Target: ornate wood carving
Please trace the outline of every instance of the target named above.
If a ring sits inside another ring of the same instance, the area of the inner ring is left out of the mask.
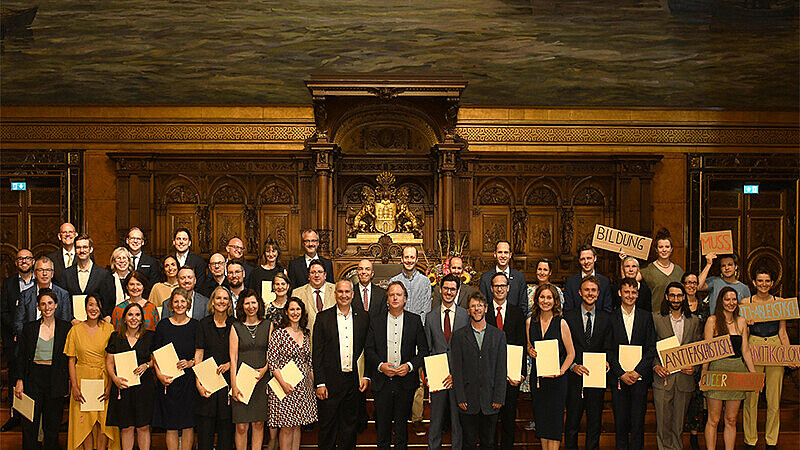
[[[478,204],[483,205],[511,205],[511,198],[508,192],[503,187],[495,185],[484,187],[478,195]]]
[[[527,228],[528,214],[525,209],[518,209],[513,212],[512,220],[513,218],[513,252],[518,255],[524,254],[525,253],[527,238]]]
[[[557,196],[553,190],[544,186],[540,186],[529,190],[528,194],[525,198],[525,205],[548,206],[556,206],[558,202]]]
[[[584,187],[575,193],[573,197],[573,205],[580,206],[603,206],[605,203],[605,197],[599,190],[592,187]]]

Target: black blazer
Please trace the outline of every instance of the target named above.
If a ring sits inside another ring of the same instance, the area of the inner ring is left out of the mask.
[[[610,345],[608,341],[611,335],[611,323],[609,314],[595,307],[592,312],[594,316],[591,343],[587,344],[585,336],[585,328],[583,324],[583,309],[579,307],[563,313],[564,319],[569,326],[575,351],[574,364],[583,364],[583,352],[589,352],[604,353]],[[568,380],[575,382],[582,386],[583,377],[576,374],[570,370]]]
[[[644,279],[639,281],[638,297],[636,302],[637,308],[640,307],[648,311],[652,312],[652,297],[653,293],[651,292],[650,288]],[[621,299],[619,295],[620,286],[618,284],[612,287],[612,294],[613,308],[615,309],[620,307],[621,303]],[[661,297],[663,300],[663,292]]]
[[[653,372],[653,360],[656,354],[655,343],[655,331],[652,314],[644,309],[636,307],[630,342],[628,340],[622,316],[622,309],[618,308],[611,315],[610,337],[608,341],[607,354],[611,374],[618,379],[624,372],[619,363],[619,345],[642,345],[642,358],[634,370],[641,375],[643,381],[648,384],[652,382]]]
[[[527,340],[525,325],[525,317],[521,309],[507,302],[505,319],[503,323],[503,330],[506,336],[506,344],[523,346],[522,374],[524,378],[527,374],[527,364],[525,364]],[[496,308],[493,301],[489,300],[489,310],[486,315],[486,320],[487,324],[496,327]]]
[[[200,256],[189,251],[186,258],[185,265],[193,268],[195,274],[196,280],[196,284],[198,284],[205,279],[207,266],[206,261]],[[173,255],[177,258],[177,253]]]
[[[71,327],[71,323],[55,318],[55,327],[52,366],[52,376],[48,383],[51,389],[49,397],[63,397],[69,393],[68,359],[64,352],[67,335]],[[39,333],[42,319],[25,323],[19,338],[19,352],[17,360],[17,374],[24,383],[30,383],[29,379]]]
[[[563,292],[565,297],[564,301],[563,310],[565,312],[575,308],[579,308],[582,302],[579,292],[580,283],[582,279],[582,274],[578,273],[566,279]],[[599,281],[599,295],[595,306],[609,313],[612,312],[612,301],[610,283],[609,279],[598,273],[595,274]]]
[[[71,295],[77,295],[94,294],[100,296],[102,316],[111,316],[116,303],[116,290],[114,282],[110,272],[97,264],[93,264],[85,290],[81,290],[78,279],[77,264],[74,264],[63,273],[64,289]]]
[[[371,321],[374,320],[375,316],[380,314],[384,315],[388,313],[388,308],[386,300],[386,290],[375,284],[371,283],[369,299],[369,308],[368,315]],[[354,284],[354,296],[351,304],[362,311],[364,311],[361,286],[358,282]]]
[[[499,413],[500,409],[493,409],[492,403],[504,404],[507,390],[507,354],[505,333],[494,327],[486,326],[482,346],[479,350],[472,326],[468,325],[454,331],[451,340],[451,372],[453,376],[453,389],[455,393],[456,403],[467,403],[466,414],[476,414],[480,412],[486,415]]]
[[[66,289],[63,280],[64,273],[67,268],[65,267],[64,260],[61,246],[56,250],[46,255],[50,259],[52,260],[54,272],[52,280],[55,284],[61,287]],[[73,263],[71,267],[76,264],[77,258],[73,247]],[[93,262],[95,260],[92,258]]]
[[[21,294],[19,288],[19,274],[17,273],[2,280],[2,288],[0,288],[0,326],[2,326],[2,331],[3,345],[7,347],[12,345],[14,330],[14,317]]]
[[[353,372],[350,374],[342,372],[339,354],[339,339],[337,321],[337,307],[331,307],[318,313],[314,324],[312,344],[312,362],[315,386],[325,384],[330,395],[345,391],[353,387],[358,388],[358,374],[357,361],[364,349],[369,323],[366,314],[352,307],[354,332],[353,337],[353,353],[352,360]],[[370,378],[371,368],[366,366],[364,376]]]
[[[510,278],[507,299],[509,303],[520,308],[527,317],[528,311],[528,297],[526,280],[524,274],[514,269],[509,269]],[[479,290],[488,299],[492,299],[493,295],[491,289],[491,279],[497,272],[495,267],[481,275]]]
[[[143,298],[148,298],[153,285],[161,280],[161,273],[158,261],[153,257],[142,252],[139,256],[138,262],[138,268],[135,269],[142,273],[143,273],[150,283],[150,284],[143,294]]]
[[[414,390],[419,386],[419,377],[416,371],[423,366],[423,358],[428,355],[428,345],[420,316],[406,311],[403,315],[403,325],[401,345],[401,364],[410,362],[413,367],[402,379],[403,386],[407,389]],[[388,311],[387,306],[387,313],[377,315],[370,325],[365,350],[366,365],[375,372],[372,381],[372,392],[379,392],[390,378],[377,370],[379,364],[388,361],[387,333]]]
[[[305,262],[305,256],[303,255],[290,261],[288,272],[292,288],[296,288],[308,283],[308,268]],[[332,261],[319,255],[318,257],[326,272],[326,282],[335,283]]]

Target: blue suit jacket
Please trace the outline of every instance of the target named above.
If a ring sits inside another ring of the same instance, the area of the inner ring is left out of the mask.
[[[14,331],[15,335],[19,335],[24,325],[37,319],[37,306],[36,297],[38,293],[36,285],[20,293],[20,300],[15,313],[14,322]],[[56,293],[57,299],[57,305],[55,313],[56,318],[70,323],[74,317],[73,313],[71,297],[68,292],[52,282],[52,290]]]
[[[207,308],[208,306],[209,299],[195,290],[193,291],[192,308],[192,318],[199,321],[209,315]],[[167,299],[162,309],[161,319],[167,318],[173,315],[171,309],[165,304],[169,301]]]

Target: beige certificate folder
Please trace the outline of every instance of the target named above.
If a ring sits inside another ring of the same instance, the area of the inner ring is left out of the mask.
[[[23,393],[21,399],[16,397],[16,395],[13,395],[13,408],[19,412],[27,419],[32,422],[34,414],[34,407],[35,403],[34,400],[24,393]]]
[[[159,320],[162,316],[163,306],[157,306],[156,308],[157,310]]]
[[[236,400],[248,405],[254,389],[258,381],[258,372],[254,369],[245,363],[242,363],[236,374],[236,382],[238,389],[242,392],[242,397]]]
[[[642,354],[642,347],[638,345],[619,345],[619,362],[622,369],[626,372],[633,371],[641,360]]]
[[[518,380],[522,380],[522,374],[523,348],[522,346],[512,345],[507,345],[507,376],[511,379],[516,381]]]
[[[661,355],[661,351],[681,346],[676,336],[672,336],[661,340],[656,343],[656,349],[659,356],[659,360],[661,361],[661,365],[664,366],[663,359]],[[669,372],[671,373],[675,373],[680,371],[680,369]]]
[[[86,311],[85,306],[86,295],[72,295],[72,305],[74,318],[78,320],[83,321],[87,320],[87,315]]]
[[[170,343],[152,352],[161,373],[174,379],[179,377],[184,374],[183,370],[176,368],[179,361],[177,354],[172,343]]]
[[[446,353],[436,354],[437,355],[426,356],[424,359],[425,368],[430,392],[436,392],[446,390],[444,383],[444,379],[450,375],[449,364],[448,358]]]
[[[193,369],[195,374],[202,386],[212,394],[227,386],[227,383],[222,375],[217,373],[218,366],[213,357],[210,357],[196,365]]]
[[[263,304],[267,305],[276,299],[276,295],[272,289],[272,281],[263,280],[261,287],[261,293]]]
[[[103,379],[80,379],[80,390],[85,400],[81,405],[80,409],[82,412],[95,411],[104,411],[104,401],[99,400],[99,397],[103,395],[105,384]]]
[[[534,347],[537,353],[536,362],[537,376],[555,376],[560,375],[559,353],[558,340],[554,339],[549,340],[534,341]]]
[[[583,352],[583,364],[589,371],[589,375],[583,375],[583,388],[606,388],[606,353]]]
[[[140,377],[134,374],[134,370],[138,367],[136,355],[134,350],[130,350],[130,351],[114,354],[114,358],[116,373],[117,376],[126,379],[125,383],[130,387],[135,386],[140,384]]]
[[[279,371],[285,382],[294,388],[302,381],[303,377],[302,373],[292,359]],[[278,381],[277,378],[273,377],[268,384],[275,393],[279,400],[281,400],[287,395]]]

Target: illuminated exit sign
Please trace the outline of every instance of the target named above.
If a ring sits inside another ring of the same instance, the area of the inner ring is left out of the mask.
[[[755,184],[753,185],[744,185],[743,192],[745,194],[758,194],[759,192],[759,185]]]
[[[11,184],[11,190],[14,191],[25,191],[27,187],[26,182],[22,181],[12,181]]]

